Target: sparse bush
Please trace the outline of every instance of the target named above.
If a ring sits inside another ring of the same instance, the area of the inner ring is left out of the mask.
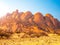
[[[12,33],[7,32],[0,29],[0,38],[9,38]]]

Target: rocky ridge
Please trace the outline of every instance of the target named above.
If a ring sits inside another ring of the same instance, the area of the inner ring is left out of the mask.
[[[23,33],[27,34],[31,36],[33,34],[34,34],[38,37],[42,35],[48,35],[50,33],[60,34],[60,21],[55,18],[50,14],[46,14],[44,17],[42,13],[38,12],[34,14],[33,15],[30,11],[24,12],[20,12],[17,10],[11,13],[7,13],[6,16],[5,16],[1,18],[0,19],[0,35],[2,36],[3,35],[7,35],[7,36],[14,33]]]

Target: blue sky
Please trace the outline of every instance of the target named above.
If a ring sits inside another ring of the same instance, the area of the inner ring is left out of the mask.
[[[36,12],[41,12],[44,16],[46,13],[50,13],[51,14],[56,18],[60,20],[60,0],[0,0],[0,2],[4,3],[4,5],[7,5],[6,9],[8,7],[7,11],[13,11],[17,9],[21,12],[22,11],[30,11],[34,14]],[[0,5],[2,5],[1,3]]]

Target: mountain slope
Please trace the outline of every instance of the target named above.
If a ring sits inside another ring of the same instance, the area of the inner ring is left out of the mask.
[[[23,31],[25,33],[31,35],[31,34],[36,34],[40,36],[40,35],[48,35],[48,33],[57,33],[57,34],[60,34],[60,21],[59,21],[50,14],[47,14],[44,17],[43,14],[39,12],[35,13],[35,14],[33,14],[30,11],[27,11],[27,12],[19,12],[18,10],[15,11],[11,13],[8,13],[6,14],[7,15],[1,18],[0,18],[0,35],[5,35],[7,32],[8,34],[12,34],[12,33],[22,33]],[[41,34],[39,35],[39,34]]]

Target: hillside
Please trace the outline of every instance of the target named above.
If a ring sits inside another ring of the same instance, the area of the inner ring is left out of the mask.
[[[24,12],[20,12],[18,10],[14,11],[11,13],[7,13],[6,16],[5,16],[1,18],[0,19],[0,36],[2,37],[3,36],[7,36],[8,37],[13,34],[17,33],[21,34],[19,33],[23,33],[24,36],[25,34],[29,36],[25,36],[28,37],[36,37],[34,36],[38,37],[43,36],[43,35],[48,36],[49,33],[58,34],[60,34],[60,21],[52,16],[51,14],[46,14],[45,17],[42,13],[38,12],[34,14],[33,15],[30,11]]]

